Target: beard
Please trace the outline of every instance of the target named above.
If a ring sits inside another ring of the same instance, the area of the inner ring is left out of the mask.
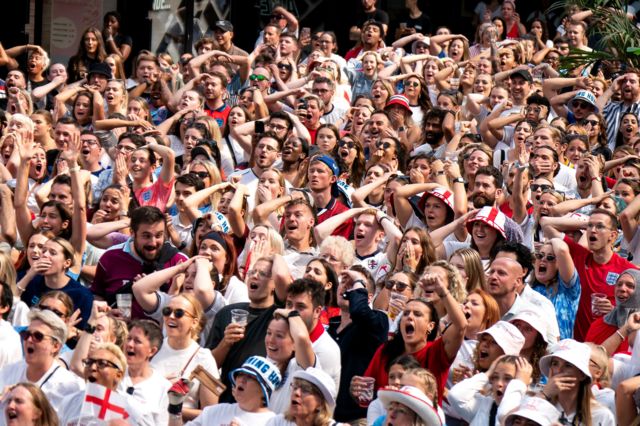
[[[440,143],[444,135],[444,133],[440,131],[441,132],[426,132],[424,136],[424,141],[433,146],[434,145],[438,146]]]
[[[144,261],[149,262],[153,262],[159,258],[162,246],[141,245],[134,240],[134,247],[136,252]],[[147,252],[155,249],[155,256],[150,256]]]
[[[490,196],[486,194],[473,194],[471,200],[473,204],[474,208],[481,208],[487,206],[493,206],[495,202],[495,196]]]

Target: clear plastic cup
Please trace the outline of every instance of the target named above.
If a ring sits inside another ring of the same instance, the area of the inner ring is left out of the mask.
[[[248,318],[249,312],[245,310],[241,309],[232,309],[231,312],[231,322],[237,324],[241,325],[246,327],[246,326],[248,322]]]
[[[393,321],[397,318],[398,314],[403,310],[406,303],[409,299],[405,296],[399,293],[392,292],[390,296],[388,311],[389,318]]]
[[[603,293],[593,293],[591,296],[591,306],[592,312],[594,316],[601,316],[602,314],[598,309],[596,305],[596,301],[597,302],[601,299],[606,299],[607,295]]]
[[[123,318],[128,320],[131,319],[132,298],[132,294],[116,294],[116,304],[119,311],[120,311]]]
[[[361,383],[359,395],[358,400],[359,405],[364,407],[368,406],[374,397],[375,382],[375,378],[369,377],[361,377],[360,379]]]

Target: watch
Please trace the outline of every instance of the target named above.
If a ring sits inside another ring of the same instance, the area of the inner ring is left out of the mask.
[[[463,178],[461,177],[457,177],[457,178],[452,179],[453,183],[460,183],[464,184],[465,182]]]
[[[88,334],[94,334],[96,330],[96,327],[88,323],[85,326],[83,331]]]
[[[293,317],[300,317],[300,313],[296,310],[293,310],[288,314],[287,319],[289,319]]]

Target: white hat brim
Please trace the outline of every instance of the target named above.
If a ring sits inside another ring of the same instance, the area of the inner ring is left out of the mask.
[[[411,409],[419,417],[424,421],[427,426],[442,426],[440,418],[435,408],[431,405],[407,393],[400,390],[387,389],[378,391],[378,396],[383,403],[386,409],[391,402],[397,402]]]

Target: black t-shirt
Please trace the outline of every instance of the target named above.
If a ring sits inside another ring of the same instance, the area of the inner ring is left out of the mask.
[[[223,340],[225,328],[231,323],[231,310],[236,309],[243,309],[249,312],[248,324],[245,331],[245,338],[232,346],[223,363],[218,366],[221,370],[221,380],[228,387],[221,395],[219,401],[223,403],[231,403],[236,402],[231,393],[231,383],[228,376],[231,371],[242,366],[243,362],[249,357],[255,355],[262,356],[266,356],[265,341],[266,331],[276,309],[284,307],[280,302],[277,302],[269,308],[258,309],[250,308],[249,303],[240,303],[229,305],[221,309],[216,315],[213,326],[207,340],[206,348],[213,349]]]
[[[378,9],[377,8],[374,12],[366,13],[361,10],[358,14],[358,26],[361,27],[367,21],[372,20],[377,21],[386,25],[388,25],[390,21],[389,16],[385,11]]]
[[[417,33],[421,33],[427,35],[431,34],[432,30],[432,24],[430,19],[424,12],[417,18],[411,18],[408,14],[405,21],[408,28],[415,28]]]

